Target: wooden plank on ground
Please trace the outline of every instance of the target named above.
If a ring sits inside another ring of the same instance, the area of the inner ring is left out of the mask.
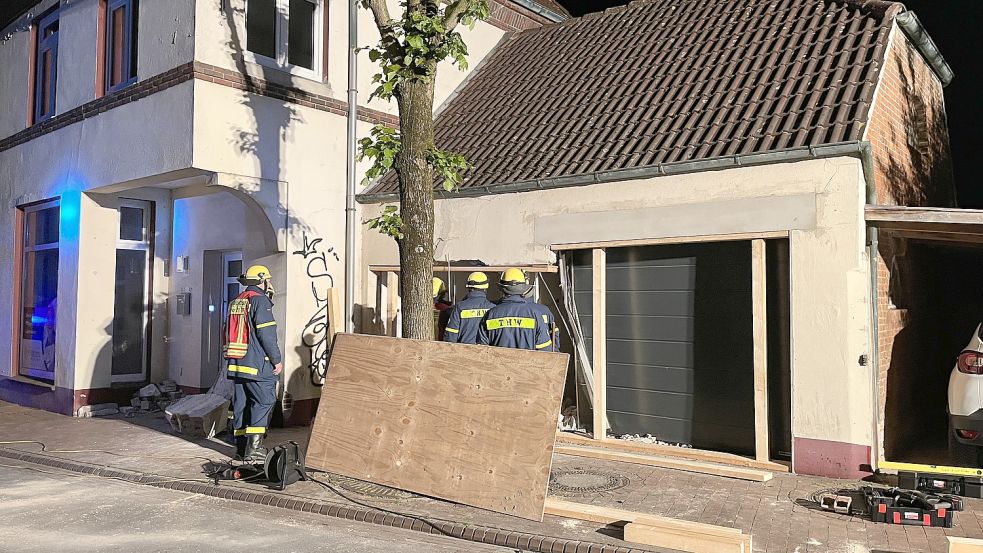
[[[758,482],[765,482],[773,479],[773,473],[764,470],[732,466],[685,459],[648,455],[635,453],[611,451],[602,448],[558,445],[555,450],[556,453],[596,459],[624,462],[719,476]]]
[[[983,540],[978,539],[954,537],[950,536],[947,537],[948,543],[948,553],[983,553]]]
[[[653,515],[632,511],[578,503],[548,497],[546,504],[546,514],[600,523],[607,525],[625,523],[625,540],[643,544],[669,548],[694,553],[751,553],[751,536],[738,529],[729,528]]]
[[[559,432],[557,438],[557,444],[571,444],[589,446],[607,450],[637,453],[710,462],[734,466],[756,468],[774,472],[789,472],[789,467],[772,461],[760,462],[754,459],[728,453],[658,444],[652,444],[620,440],[607,440],[602,443],[587,437],[568,432]]]
[[[335,340],[306,458],[308,466],[380,484],[534,520],[542,518],[568,356],[564,354],[339,333]]]

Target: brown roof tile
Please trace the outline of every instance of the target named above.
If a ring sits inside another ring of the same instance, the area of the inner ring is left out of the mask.
[[[478,68],[437,120],[436,140],[441,148],[465,154],[474,165],[461,187],[467,188],[764,151],[861,140],[893,17],[905,9],[899,3],[876,0],[638,0],[626,6],[518,34],[505,42]],[[396,179],[390,174],[368,192],[389,193],[397,189]]]

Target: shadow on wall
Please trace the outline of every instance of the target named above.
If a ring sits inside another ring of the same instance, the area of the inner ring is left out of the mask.
[[[955,189],[946,115],[943,97],[923,98],[917,91],[915,59],[920,55],[910,50],[905,62],[900,55],[894,58],[895,69],[901,81],[902,127],[905,136],[899,137],[900,130],[896,127],[891,130],[890,144],[903,144],[907,154],[901,161],[889,152],[881,152],[878,158],[884,181],[878,185],[878,203],[911,206],[951,207],[956,205]]]
[[[260,64],[246,64],[246,45],[240,31],[246,24],[245,2],[225,3],[223,11],[231,36],[227,44],[232,53],[238,71],[243,77],[245,91],[239,101],[252,112],[254,129],[237,129],[233,142],[240,152],[253,155],[258,163],[259,178],[281,182],[285,180],[281,161],[284,157],[283,145],[290,142],[293,125],[306,123],[295,105],[267,94],[271,82],[294,90],[294,77],[287,72]],[[281,206],[287,225],[288,236],[298,237],[302,240],[287,240],[291,244],[302,243],[302,248],[284,253],[303,258],[310,290],[298,289],[294,293],[310,294],[311,304],[309,317],[299,336],[285,335],[284,352],[292,348],[299,354],[305,370],[292,371],[284,391],[281,416],[286,420],[291,420],[291,392],[318,385],[326,370],[328,351],[328,289],[335,286],[335,280],[329,267],[329,260],[341,261],[334,246],[323,243],[324,238],[316,235],[308,224],[285,206]],[[276,16],[278,21],[285,19],[286,15],[278,4]],[[259,71],[259,77],[254,77],[251,71]],[[307,183],[292,182],[293,187]]]

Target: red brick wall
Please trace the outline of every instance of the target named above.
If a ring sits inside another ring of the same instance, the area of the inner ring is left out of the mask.
[[[871,114],[867,136],[873,148],[878,205],[891,205],[950,207],[955,206],[955,192],[952,172],[948,131],[941,83],[925,60],[912,46],[903,32],[895,30],[893,44],[887,56],[873,110]]]
[[[881,82],[870,118],[867,136],[873,150],[877,203],[883,205],[953,207],[956,202],[942,84],[931,68],[900,29],[895,29],[892,46],[887,54]],[[890,295],[891,267],[910,274],[908,257],[895,257],[895,250],[899,245],[882,233],[877,267],[878,343],[879,347],[880,437],[883,445],[889,373],[904,368],[892,365],[896,337],[908,324],[904,298],[893,298],[898,307],[892,307]]]
[[[520,31],[543,26],[552,22],[530,10],[529,10],[507,0],[489,0],[488,4],[489,8],[489,17],[486,22],[507,31]]]

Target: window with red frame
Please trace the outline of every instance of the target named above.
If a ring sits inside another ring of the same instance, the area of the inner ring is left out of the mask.
[[[106,0],[105,74],[105,91],[111,92],[121,89],[135,82],[137,75],[137,39],[138,17],[138,0]]]
[[[36,52],[34,77],[34,97],[33,118],[34,122],[39,122],[49,118],[54,115],[56,107],[56,90],[59,26],[59,13],[56,9],[45,14],[36,21],[36,30],[37,42],[35,46]]]

